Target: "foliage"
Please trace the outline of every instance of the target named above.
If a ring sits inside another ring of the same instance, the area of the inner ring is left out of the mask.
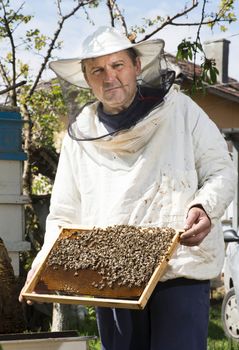
[[[26,193],[30,195],[38,187],[44,188],[44,178],[41,186],[39,180],[32,186],[37,167],[32,160],[32,152],[36,153],[36,149],[49,148],[55,151],[55,136],[63,129],[62,118],[66,119],[67,111],[59,84],[55,79],[48,83],[41,82],[41,78],[49,60],[52,56],[54,50],[60,50],[62,42],[58,38],[65,22],[75,14],[80,8],[97,7],[100,2],[91,0],[79,1],[72,0],[72,7],[67,14],[63,12],[63,2],[59,0],[56,1],[56,8],[58,12],[58,27],[52,36],[41,33],[39,28],[29,28],[33,16],[24,13],[24,2],[16,7],[12,5],[10,0],[0,0],[0,38],[1,42],[0,59],[0,82],[5,88],[5,103],[14,106],[20,106],[23,117],[27,123],[25,123],[24,134],[25,143],[24,147],[29,156],[25,163],[24,174],[24,189]],[[19,50],[29,51],[39,57],[42,62],[39,66],[39,70],[32,72],[29,65],[19,59]],[[23,34],[17,33],[20,27]],[[38,173],[43,168],[38,166]],[[26,84],[19,89],[18,85]]]
[[[91,336],[95,336],[96,338],[89,341],[89,350],[99,350],[101,349],[96,320],[96,316],[95,309],[94,307],[86,307],[86,314],[85,318],[82,322],[80,327],[79,330],[78,329],[80,335]]]
[[[188,61],[189,60],[193,60],[194,54],[198,52],[199,51],[203,52],[202,45],[199,43],[193,42],[193,43],[185,39],[178,45],[177,50],[178,50],[177,53],[176,58],[179,60],[184,60]]]
[[[227,25],[226,27],[225,23],[231,24],[231,23],[236,21],[236,19],[237,19],[234,11],[234,7],[235,1],[231,0],[221,0],[218,9],[218,14],[221,15],[224,23],[221,22],[221,21],[217,23],[220,27],[221,31],[224,32],[227,30]],[[215,23],[209,23],[209,25],[212,29],[214,27]],[[214,14],[213,14],[214,16],[216,15]]]
[[[195,63],[196,55],[199,53],[203,54],[203,61],[200,66],[200,74],[198,75],[194,71],[194,83],[192,87],[192,92],[194,92],[198,89],[204,89],[205,83],[212,85],[217,82],[217,76],[219,72],[216,66],[214,59],[209,59],[205,56],[203,48],[200,42],[197,41],[193,42],[184,39],[178,46],[177,51],[176,59],[184,61],[194,61]]]
[[[63,92],[65,104],[67,108],[69,120],[70,122],[75,119],[76,116],[80,113],[80,109],[89,101],[95,100],[95,98],[92,93],[90,89],[82,89],[67,82],[60,79],[60,84]]]
[[[96,321],[96,317],[95,308],[93,307],[86,307],[86,315],[83,322],[82,322],[81,326],[78,331],[82,335],[98,336],[98,331]]]
[[[94,339],[96,340],[90,340],[89,345],[89,350],[100,350],[101,348],[101,344],[99,339]]]
[[[32,116],[32,131],[33,135],[32,137],[32,141],[36,147],[54,147],[55,134],[60,132],[64,128],[63,123],[60,121],[67,116],[67,112],[60,87],[55,80],[52,80],[48,83],[42,83],[29,100],[27,101],[27,94],[29,90],[29,85],[21,89],[21,93],[19,95],[19,99],[20,105],[24,105],[27,102],[28,104],[28,110]]]
[[[164,18],[161,16],[156,16],[156,17],[152,19],[150,18],[143,18],[143,24],[139,25],[137,25],[131,26],[131,32],[135,33],[144,34],[146,33],[150,26],[151,27],[152,27],[164,22]]]
[[[39,173],[38,174],[34,176],[33,182],[32,189],[33,194],[39,195],[50,194],[52,190],[52,184],[50,180],[45,176]]]
[[[43,243],[43,233],[39,224],[39,221],[34,210],[33,210],[32,206],[26,206],[25,211],[26,222],[25,227],[25,239],[31,243],[31,250],[22,252],[20,254],[21,270],[22,268],[21,275],[25,275],[27,271],[29,271],[32,263],[35,257]]]

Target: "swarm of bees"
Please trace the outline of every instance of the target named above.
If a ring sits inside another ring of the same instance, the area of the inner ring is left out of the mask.
[[[62,267],[66,270],[73,270],[76,277],[78,276],[78,271],[82,269],[87,269],[96,270],[101,277],[100,281],[95,282],[91,285],[101,290],[106,287],[113,288],[116,286],[139,287],[146,285],[155,269],[165,256],[176,232],[173,228],[145,227],[140,227],[125,225],[114,225],[104,229],[98,228],[94,228],[90,230],[74,232],[74,239],[68,238],[62,239],[58,241],[57,249],[53,249],[48,258],[47,264],[55,269]]]

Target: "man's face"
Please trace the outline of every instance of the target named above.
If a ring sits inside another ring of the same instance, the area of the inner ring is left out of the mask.
[[[134,98],[136,93],[136,78],[139,74],[141,69],[139,57],[136,61],[135,65],[125,50],[111,54],[91,59],[87,59],[84,61],[85,73],[85,77],[89,86],[91,87],[94,94],[98,100],[102,102],[105,113],[116,114],[127,108],[130,105]]]

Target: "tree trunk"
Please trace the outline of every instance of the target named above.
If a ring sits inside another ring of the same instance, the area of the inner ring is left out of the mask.
[[[23,332],[26,328],[22,307],[18,300],[18,290],[17,281],[14,275],[13,267],[12,267],[10,258],[9,257],[7,251],[1,238],[0,239],[0,334],[14,333],[18,333]]]
[[[23,105],[25,106],[22,106],[21,112],[26,123],[24,130],[24,147],[25,153],[26,151],[28,155],[28,159],[24,162],[23,181],[23,191],[26,195],[30,196],[32,191],[31,192],[32,184],[32,177],[30,160],[31,156],[32,134],[32,122],[31,115],[27,107],[27,105]]]

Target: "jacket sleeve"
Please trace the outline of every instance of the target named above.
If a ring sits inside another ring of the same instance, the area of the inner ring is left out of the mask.
[[[195,195],[194,200],[189,204],[188,209],[194,205],[201,204],[211,220],[221,218],[234,196],[235,192],[237,178],[235,168],[228,149],[227,144],[216,125],[213,123],[200,107],[190,100],[189,105],[191,117],[193,115],[194,124],[193,125],[192,132],[196,170],[198,175],[198,190]]]
[[[33,267],[39,264],[52,246],[59,234],[61,226],[68,226],[72,224],[79,224],[80,200],[80,193],[75,176],[76,173],[75,168],[75,164],[77,163],[77,159],[75,159],[75,147],[78,145],[73,145],[72,141],[67,134],[63,141],[62,147],[55,179],[51,197],[50,211],[46,221],[46,230],[43,245],[33,262]]]

